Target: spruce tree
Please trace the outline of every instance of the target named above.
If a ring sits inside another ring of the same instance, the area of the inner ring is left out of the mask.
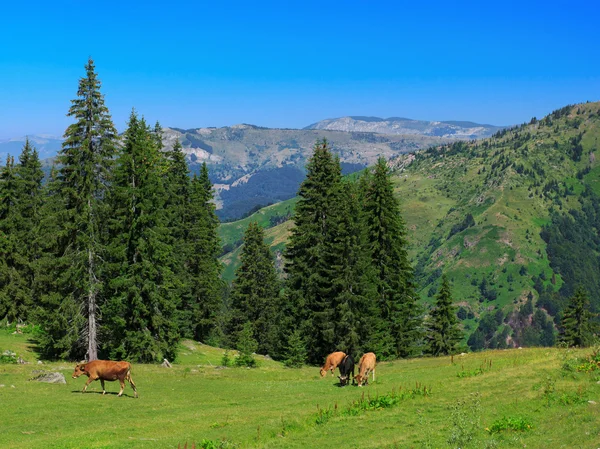
[[[157,149],[157,143],[144,119],[139,120],[133,111],[129,121],[123,148],[118,158],[110,200],[113,216],[110,226],[112,274],[110,284],[111,298],[103,309],[107,334],[105,350],[113,358],[123,358],[143,362],[159,361],[165,358],[174,359],[179,334],[176,312],[178,300],[174,270],[177,265],[171,241],[168,212],[165,208],[167,193],[160,168],[165,166],[164,155]]]
[[[100,91],[101,83],[96,74],[94,63],[91,58],[85,66],[86,76],[80,80],[77,95],[67,115],[76,119],[65,131],[65,140],[57,159],[61,167],[58,173],[56,187],[61,200],[60,229],[56,237],[59,241],[56,257],[63,259],[55,265],[61,270],[55,273],[60,280],[59,291],[45,294],[46,299],[55,293],[64,299],[65,307],[56,307],[53,301],[47,302],[49,314],[62,314],[80,310],[85,320],[84,328],[77,316],[65,317],[71,329],[50,336],[46,341],[57,347],[72,347],[66,354],[63,349],[60,354],[79,359],[87,355],[88,360],[96,360],[99,341],[99,311],[103,281],[101,274],[104,249],[102,237],[107,214],[105,199],[110,183],[111,169],[116,151],[117,133]],[[66,335],[77,336],[77,341],[61,341]],[[40,323],[49,332],[54,332],[45,323]],[[50,347],[46,352],[52,352]]]
[[[339,191],[338,186],[341,181],[341,170],[338,162],[334,160],[327,140],[316,141],[313,154],[307,164],[307,174],[298,191],[299,200],[296,205],[294,217],[294,224],[285,255],[286,262],[285,271],[287,275],[286,286],[286,302],[284,306],[284,314],[288,321],[286,327],[298,326],[306,344],[310,363],[319,363],[326,354],[334,339],[333,334],[335,330],[331,327],[332,310],[319,292],[319,288],[323,285],[325,280],[320,278],[316,268],[321,264],[327,231],[328,218],[335,205]],[[282,339],[287,340],[290,335],[284,335]]]
[[[204,162],[199,177],[194,176],[191,183],[186,228],[186,239],[187,243],[186,264],[189,276],[190,288],[190,301],[189,306],[192,311],[193,338],[212,344],[222,344],[224,336],[223,309],[221,299],[224,287],[221,277],[222,265],[218,259],[221,248],[221,244],[218,232],[219,221],[216,215],[213,200],[212,184],[209,179],[208,168]]]
[[[586,291],[581,285],[569,300],[568,304],[563,313],[559,328],[560,332],[559,337],[559,341],[570,347],[573,346],[586,347],[593,343],[594,330],[591,322],[592,314],[590,310],[590,302]]]
[[[338,349],[357,357],[366,350],[371,350],[376,322],[377,311],[374,273],[370,261],[364,225],[364,214],[361,206],[359,191],[356,184],[350,181],[343,181],[338,186],[337,201],[333,205],[327,220],[327,233],[323,248],[323,255],[317,267],[319,289],[318,293],[323,302],[324,309],[330,312],[325,315],[328,321],[321,324],[331,331],[331,341],[324,341],[323,353],[328,353]],[[324,332],[324,336],[330,335]]]
[[[236,277],[232,285],[231,299],[232,319],[230,334],[235,334],[241,331],[245,323],[251,323],[253,331],[253,338],[258,342],[258,351],[263,354],[275,355],[278,348],[279,333],[278,324],[276,319],[278,307],[279,284],[272,255],[268,246],[264,241],[264,230],[255,222],[250,222],[244,236],[244,243],[241,249],[240,265],[236,272]]]
[[[172,150],[165,153],[166,157],[165,176],[164,184],[167,195],[165,204],[165,208],[168,219],[168,226],[176,260],[176,273],[177,277],[176,288],[178,297],[181,298],[179,317],[181,335],[189,338],[193,337],[193,306],[191,297],[188,267],[186,259],[189,253],[189,247],[187,223],[190,204],[190,190],[191,186],[188,167],[179,140],[176,140]],[[162,133],[157,122],[154,132],[154,136],[157,141],[157,146]]]
[[[235,358],[234,362],[236,366],[253,367],[257,367],[257,362],[252,355],[258,350],[259,345],[253,336],[255,333],[252,323],[248,322],[243,325],[241,329],[237,334],[237,342],[236,347],[238,351],[238,357]]]
[[[24,307],[26,308],[29,296],[24,275],[24,270],[27,263],[23,254],[23,246],[27,243],[20,240],[19,232],[22,222],[19,211],[19,185],[13,158],[9,154],[5,165],[0,172],[0,319],[5,318],[9,321],[14,321],[26,318]]]
[[[290,335],[285,353],[286,357],[284,361],[284,365],[290,368],[300,368],[306,363],[307,357],[307,353],[305,345],[301,335],[298,329],[295,329]]]
[[[428,342],[427,352],[435,356],[444,355],[452,355],[456,350],[456,346],[461,339],[462,335],[456,315],[456,309],[452,304],[452,298],[449,284],[445,274],[442,278],[442,283],[436,299],[436,303],[430,314],[430,318],[427,324],[427,334],[426,338]]]
[[[379,334],[378,338],[379,344],[376,352],[383,357],[406,357],[418,353],[422,335],[421,324],[422,326],[421,309],[418,304],[413,278],[413,271],[408,258],[407,250],[406,227],[401,215],[398,199],[394,196],[391,173],[384,158],[379,158],[365,194],[365,202],[366,224],[372,264],[375,270],[377,287],[378,305],[380,312],[378,330]]]
[[[81,359],[82,355],[86,353],[86,343],[80,334],[86,325],[86,319],[81,306],[72,295],[63,294],[65,287],[69,285],[70,258],[60,256],[68,237],[64,230],[66,215],[63,199],[59,193],[58,170],[53,165],[48,180],[42,190],[43,201],[41,207],[40,228],[33,242],[39,250],[40,257],[34,260],[35,279],[33,285],[33,298],[40,298],[40,303],[34,310],[34,321],[42,326],[44,332],[37,336],[41,355],[45,358]]]
[[[39,247],[36,243],[36,237],[39,233],[42,183],[44,177],[37,152],[27,138],[19,158],[19,162],[14,168],[14,175],[12,181],[7,184],[8,191],[13,190],[7,197],[12,197],[13,204],[6,219],[0,221],[0,229],[8,230],[7,241],[13,244],[13,248],[0,259],[8,262],[12,269],[10,277],[6,282],[0,282],[0,297],[5,296],[8,300],[7,319],[26,321],[32,311],[33,303],[34,264],[40,255]]]

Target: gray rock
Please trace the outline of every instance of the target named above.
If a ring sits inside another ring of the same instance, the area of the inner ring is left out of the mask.
[[[30,381],[34,380],[40,382],[56,384],[67,384],[64,376],[62,373],[45,371],[41,370],[34,370],[32,373],[33,377],[29,379]]]

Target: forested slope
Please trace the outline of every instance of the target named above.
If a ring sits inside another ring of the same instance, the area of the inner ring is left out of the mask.
[[[558,322],[566,300],[580,283],[588,290],[594,311],[600,309],[600,289],[598,279],[600,240],[598,236],[600,209],[598,197],[600,190],[600,170],[597,153],[600,130],[600,103],[589,103],[561,108],[541,120],[533,119],[529,123],[497,133],[494,137],[480,141],[460,142],[401,156],[390,161],[395,171],[395,191],[401,200],[403,214],[409,232],[410,254],[423,303],[429,304],[439,287],[442,272],[451,280],[454,298],[460,305],[459,316],[473,348],[552,343],[552,322]],[[267,231],[280,235],[290,226],[286,222]],[[235,257],[231,254],[222,259],[227,263],[235,263]]]

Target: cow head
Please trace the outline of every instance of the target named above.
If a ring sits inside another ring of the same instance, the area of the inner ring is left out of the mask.
[[[85,374],[85,372],[86,364],[84,363],[76,365],[76,366],[72,375],[72,378],[77,378],[84,374]]]
[[[338,377],[340,381],[340,386],[344,386],[347,385],[349,378],[349,376],[347,375],[339,375]]]
[[[357,383],[359,387],[361,387],[363,383],[364,380],[360,374],[357,374],[354,379]]]
[[[327,370],[326,370],[322,367],[320,370],[320,375],[321,377],[325,377],[325,376],[327,372]]]

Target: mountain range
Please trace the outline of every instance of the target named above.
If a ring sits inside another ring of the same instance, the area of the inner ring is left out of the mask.
[[[245,124],[216,128],[204,128],[184,129],[174,127],[164,128],[163,141],[166,150],[172,148],[177,139],[181,142],[192,173],[198,172],[203,161],[207,163],[211,179],[214,185],[219,218],[225,221],[237,219],[261,207],[291,198],[295,195],[305,173],[305,165],[317,140],[327,139],[335,154],[339,156],[344,173],[354,172],[374,163],[379,156],[387,158],[445,143],[487,135],[502,128],[465,122],[428,122],[405,119],[354,118],[355,129],[329,129],[319,124],[330,122],[328,126],[335,127],[335,122],[323,121],[303,129],[274,129]],[[51,159],[61,147],[62,139],[57,137],[33,135],[29,137],[40,153],[47,171],[52,163]],[[5,160],[7,153],[17,157],[25,141],[25,137],[0,141],[0,157]],[[375,130],[360,129],[359,123],[370,123],[379,125]],[[381,134],[386,129],[390,130],[390,134]]]
[[[40,159],[45,159],[54,157],[61,148],[63,139],[60,137],[49,135],[32,135],[26,136],[0,140],[0,163],[3,164],[9,154],[15,157],[15,160],[21,152],[27,138],[29,138],[30,142],[34,145],[38,152]]]
[[[505,127],[482,124],[465,121],[426,121],[395,117],[386,118],[359,116],[349,116],[345,117],[323,120],[308,126],[304,129],[334,130],[350,132],[370,132],[386,134],[419,135],[432,136],[446,138],[475,139],[489,137]]]

